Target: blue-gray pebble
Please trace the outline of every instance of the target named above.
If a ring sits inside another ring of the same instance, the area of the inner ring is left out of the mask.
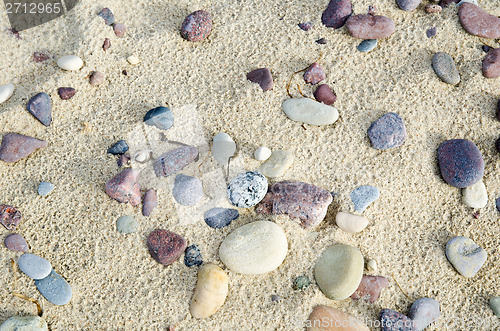
[[[202,182],[197,178],[181,174],[176,176],[173,191],[172,189],[172,194],[177,202],[182,205],[190,206],[194,205],[200,201],[203,196],[203,191]]]
[[[496,207],[499,212],[500,212],[500,197],[496,199],[495,202]]]
[[[150,126],[154,126],[162,130],[167,130],[173,126],[174,122],[174,118],[173,114],[169,108],[161,106],[150,110],[146,114],[144,118],[145,123]]]
[[[369,52],[376,48],[378,42],[377,39],[365,39],[357,46],[357,50],[361,52]]]
[[[188,247],[187,247],[185,251],[184,262],[187,267],[198,266],[202,265],[203,261],[201,253],[201,251],[197,245],[195,244],[194,244]]]
[[[440,315],[440,305],[438,301],[432,298],[425,297],[419,299],[415,301],[411,307],[409,312],[408,317],[412,319],[414,323],[415,331],[421,331],[434,322],[437,321]]]
[[[109,148],[107,152],[110,154],[117,155],[121,155],[125,153],[129,150],[129,147],[126,141],[124,140],[120,140],[114,144]]]
[[[72,291],[71,287],[67,281],[61,276],[54,271],[52,271],[48,276],[43,279],[35,280],[35,284],[40,293],[50,302],[56,305],[64,305],[68,303],[71,299],[72,295]]]
[[[25,253],[20,257],[18,261],[18,265],[21,271],[31,278],[36,280],[45,278],[49,275],[52,269],[51,263],[47,260],[43,258],[33,254],[29,253]]]
[[[40,182],[38,189],[38,193],[40,196],[44,196],[47,195],[53,191],[55,187],[54,184],[47,182]]]
[[[134,217],[129,215],[126,215],[119,218],[116,223],[117,230],[118,232],[128,234],[136,232],[138,227],[138,224]]]
[[[372,123],[368,130],[368,136],[372,144],[372,148],[384,150],[401,146],[407,138],[407,134],[403,119],[397,113],[389,113],[384,115]]]
[[[378,199],[380,195],[380,190],[377,188],[369,185],[365,185],[357,188],[351,192],[350,197],[354,205],[355,210],[358,212],[362,212],[373,202]]]
[[[219,229],[228,226],[231,222],[239,217],[239,213],[237,209],[226,208],[216,207],[218,208],[213,208],[204,213],[204,219],[207,225],[213,228]]]

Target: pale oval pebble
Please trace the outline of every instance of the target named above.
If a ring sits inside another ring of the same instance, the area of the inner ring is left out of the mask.
[[[476,183],[462,190],[463,197],[462,199],[463,203],[472,208],[484,208],[487,204],[488,199],[487,192],[485,185],[482,180],[481,180]]]
[[[137,56],[133,55],[132,55],[128,57],[127,60],[130,64],[135,65],[139,64],[140,62],[139,58]]]
[[[347,213],[343,212],[339,212],[336,216],[336,223],[339,228],[349,233],[356,233],[360,232],[367,227],[368,223],[369,223],[368,219],[362,216],[354,215]]]
[[[232,138],[228,134],[221,132],[214,136],[211,151],[212,155],[217,162],[222,165],[227,165],[230,158],[233,157],[236,151],[236,144]]]
[[[290,119],[294,121],[314,125],[328,125],[333,123],[338,120],[339,115],[338,111],[334,107],[323,104],[309,98],[291,98],[284,101],[282,105],[283,110]]]
[[[256,221],[240,227],[231,232],[222,243],[219,249],[219,256],[221,260],[228,268],[234,272],[244,274],[264,274],[272,271],[279,267],[285,258],[287,253],[288,247],[287,239],[285,233],[277,224],[267,221]]]
[[[487,252],[472,240],[463,236],[458,236],[453,238],[447,243],[446,250],[446,257],[459,273],[463,276],[467,278],[473,277],[481,268],[487,260]]]
[[[284,150],[276,150],[272,152],[272,153],[269,159],[258,168],[257,171],[268,177],[273,178],[279,177],[283,176],[290,167],[294,161],[294,157],[292,153],[288,151]]]
[[[367,270],[371,272],[377,272],[378,270],[378,268],[376,260],[372,259],[370,259],[367,264]]]
[[[151,159],[151,151],[149,150],[141,150],[143,151],[138,151],[134,156],[134,160],[140,163],[145,163]]]
[[[19,269],[29,277],[36,280],[38,279],[42,279],[48,276],[52,270],[52,267],[49,261],[43,258],[33,254],[25,253],[19,258],[18,263]]]
[[[82,59],[75,55],[68,55],[62,57],[57,60],[57,65],[61,68],[68,71],[74,71],[78,70],[83,66],[83,62]]]
[[[204,265],[199,269],[197,282],[192,301],[190,305],[190,313],[195,318],[201,319],[206,318],[212,315],[223,305],[228,293],[228,287],[229,279],[226,273],[219,267],[210,263]]]
[[[259,147],[259,148],[255,150],[254,155],[255,159],[259,161],[264,161],[268,159],[271,156],[272,152],[269,148],[262,146],[264,147]]]
[[[0,86],[0,104],[6,101],[11,97],[13,93],[15,88],[14,84],[10,83]]]
[[[0,331],[48,331],[48,326],[45,320],[40,317],[36,316],[13,316],[8,319],[2,324],[0,326]]]
[[[415,331],[422,331],[428,327],[431,324],[438,320],[441,314],[440,311],[440,305],[438,301],[432,298],[426,297],[418,299],[414,302],[410,309],[408,316],[410,318],[414,321]]]
[[[44,278],[39,280],[35,280],[35,285],[41,294],[50,302],[55,305],[65,305],[71,300],[72,296],[72,290],[70,284],[61,276],[52,270],[48,276]]]

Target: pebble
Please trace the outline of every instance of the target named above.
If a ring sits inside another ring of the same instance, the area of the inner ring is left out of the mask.
[[[204,40],[210,34],[212,27],[212,19],[210,14],[206,11],[202,10],[198,10],[188,15],[183,22],[181,28],[180,32],[182,37],[187,40],[195,42]]]
[[[500,297],[492,297],[489,301],[489,305],[495,315],[499,318],[500,318]]]
[[[425,11],[428,13],[440,13],[442,11],[442,7],[440,5],[434,4],[427,4],[425,7]]]
[[[121,217],[116,221],[116,225],[117,231],[121,233],[128,234],[137,232],[138,227],[138,223],[134,217],[130,215],[126,215]]]
[[[372,123],[368,130],[368,136],[372,144],[372,148],[383,150],[401,146],[407,138],[407,134],[403,119],[397,113],[387,113]]]
[[[318,45],[319,44],[322,45],[327,44],[327,40],[325,38],[321,38],[315,41]]]
[[[437,32],[437,28],[435,27],[433,27],[426,30],[426,36],[429,38],[431,38],[435,36]]]
[[[500,76],[500,48],[495,48],[490,51],[485,57],[482,64],[482,72],[484,77],[489,78],[496,78]]]
[[[197,178],[190,176],[180,174],[176,176],[174,186],[172,193],[174,198],[179,204],[187,206],[191,206],[196,204],[200,201],[203,196],[203,191],[202,182]]]
[[[293,220],[297,220],[303,228],[311,228],[316,226],[325,218],[328,207],[334,199],[328,191],[314,185],[302,182],[287,181],[283,181],[274,184],[270,187],[269,191],[256,209],[257,213],[267,215],[272,214],[277,215],[282,214],[286,214]]]
[[[437,151],[439,165],[442,177],[449,185],[460,188],[466,188],[480,181],[484,173],[484,162],[481,153],[474,143],[468,140],[462,139],[452,139],[441,143]]]
[[[167,230],[161,229],[156,229],[148,235],[147,243],[149,251],[152,257],[159,263],[166,266],[171,264],[178,260],[184,251],[186,250],[187,244],[185,239],[179,235],[173,232]]]
[[[133,206],[136,206],[140,204],[141,200],[140,186],[137,182],[139,171],[129,168],[122,170],[122,172],[111,179],[106,183],[105,189],[108,196],[120,202],[125,203],[129,203]]]
[[[121,155],[126,153],[129,149],[129,147],[126,141],[124,140],[120,140],[113,144],[107,151],[107,153],[115,155]]]
[[[312,311],[305,323],[306,331],[370,331],[370,329],[359,319],[353,316],[343,312],[337,309],[322,305],[318,305]]]
[[[52,267],[49,261],[43,258],[33,254],[25,253],[19,257],[18,263],[19,269],[29,277],[36,280],[38,279],[42,279],[48,276],[52,270]]]
[[[497,104],[496,113],[496,115],[497,118],[500,122],[500,98]]]
[[[266,176],[254,171],[249,171],[244,173],[239,174],[231,180],[227,188],[228,200],[235,206],[241,208],[249,208],[254,206],[262,200],[266,194],[268,189],[268,182]]]
[[[0,205],[0,224],[2,224],[6,229],[11,231],[16,229],[21,219],[22,215],[17,209],[11,206],[7,205]]]
[[[113,29],[116,36],[120,38],[124,37],[126,33],[126,27],[124,24],[120,23],[116,23],[113,25]]]
[[[262,164],[257,170],[257,171],[266,176],[270,178],[275,178],[283,176],[286,172],[291,166],[294,160],[294,156],[291,152],[284,150],[276,150],[272,152],[272,153],[269,159]]]
[[[0,331],[48,331],[48,326],[45,320],[40,317],[36,316],[14,316],[7,319],[4,323],[0,325]]]
[[[198,159],[199,152],[197,148],[190,146],[183,146],[169,151],[163,154],[155,160],[154,165],[154,170],[157,177],[166,177],[179,172],[185,167],[194,161]]]
[[[75,55],[68,55],[62,57],[57,60],[57,65],[61,68],[68,71],[76,71],[80,69],[83,65],[83,60],[77,56]]]
[[[199,319],[204,319],[214,314],[224,303],[228,293],[229,276],[219,267],[210,263],[202,266],[198,272],[197,282],[192,301],[190,305],[190,312],[193,317]]]
[[[42,92],[37,94],[31,98],[27,104],[27,109],[36,119],[40,121],[43,125],[48,126],[51,124],[52,118],[51,116],[52,112],[52,105],[50,96],[46,93]]]
[[[184,262],[187,267],[197,266],[201,266],[203,262],[201,251],[197,245],[195,244],[194,244],[186,248],[184,259]]]
[[[64,305],[68,303],[71,299],[72,295],[72,291],[71,287],[65,279],[54,271],[52,270],[50,274],[45,278],[39,280],[35,280],[35,284],[40,293],[51,303],[57,305]]]
[[[338,119],[339,115],[338,111],[335,108],[313,100],[309,98],[291,98],[284,101],[282,105],[283,110],[287,116],[289,118],[294,121],[314,125],[327,125],[332,124]]]
[[[145,163],[149,161],[151,159],[152,155],[152,151],[150,150],[140,150],[142,151],[138,151],[134,156],[134,160],[137,162],[141,163]]]
[[[350,197],[354,205],[354,209],[358,212],[362,212],[372,203],[380,197],[380,190],[377,188],[369,185],[365,185],[356,188],[351,192]]]
[[[368,223],[369,223],[368,219],[362,216],[354,215],[343,212],[338,212],[336,216],[336,223],[339,228],[346,232],[354,234],[360,232],[367,227]]]
[[[45,141],[34,138],[16,133],[7,133],[3,138],[2,143],[0,146],[0,160],[5,162],[10,163],[16,162],[29,155],[38,149],[45,148],[49,145]]]
[[[275,294],[271,295],[271,301],[273,302],[280,301],[282,298],[279,296]]]
[[[318,102],[324,103],[326,105],[330,105],[334,104],[337,98],[337,97],[330,87],[326,84],[320,84],[313,94],[315,98]]]
[[[231,232],[224,240],[219,248],[219,256],[224,265],[232,271],[237,273],[246,274],[266,274],[278,268],[284,260],[286,256],[288,248],[287,238],[283,230],[275,223],[267,221],[255,221],[238,228]]]
[[[421,2],[421,0],[396,0],[397,3],[400,8],[405,11],[412,11],[418,7],[418,6]]]
[[[272,152],[269,148],[263,146],[261,147],[260,147],[254,151],[254,158],[259,161],[264,161],[268,159],[271,156]]]
[[[123,154],[117,159],[117,163],[118,167],[122,167],[124,165],[128,164],[130,160],[130,156],[127,154]]]
[[[54,184],[53,184],[49,182],[40,182],[38,188],[38,193],[40,196],[44,196],[47,195],[53,191],[55,187]]]
[[[236,144],[234,140],[227,134],[222,132],[214,136],[212,143],[211,153],[215,160],[220,164],[224,166],[227,166],[230,158],[234,156],[236,152]]]
[[[239,213],[237,209],[225,208],[218,207],[214,208],[208,210],[204,215],[204,219],[207,225],[213,228],[217,229],[222,228],[228,226],[231,222],[239,217]]]
[[[483,52],[488,53],[492,48],[490,46],[486,45],[482,45],[482,47],[481,47],[483,51]]]
[[[91,76],[89,81],[91,85],[97,86],[103,83],[105,79],[105,77],[103,73],[98,71],[95,71]]]
[[[143,200],[142,212],[143,216],[150,216],[153,211],[158,205],[158,201],[157,192],[153,189],[148,189],[145,193]]]
[[[454,61],[451,56],[446,53],[442,52],[437,52],[439,53],[435,53],[432,59],[432,65],[433,69],[439,78],[446,83],[453,85],[459,84],[460,80],[460,76]]]
[[[467,278],[473,277],[480,269],[486,261],[487,257],[486,251],[469,238],[461,236],[453,237],[447,244],[446,249],[446,257],[459,273],[463,276]]]
[[[27,251],[29,247],[26,241],[22,235],[15,233],[11,233],[13,234],[10,234],[4,239],[4,243],[5,247],[12,251],[17,252],[23,252],[23,253]]]
[[[367,302],[373,303],[379,299],[381,291],[389,285],[389,282],[387,278],[382,276],[372,276],[364,275],[356,291],[351,295],[351,299],[356,300],[362,299]]]
[[[371,52],[376,47],[378,43],[377,39],[365,39],[357,46],[357,50],[361,52]]]
[[[319,64],[315,62],[316,63],[311,64],[304,74],[304,78],[305,82],[314,85],[327,78],[324,70]]]
[[[143,120],[145,124],[150,126],[154,126],[161,130],[168,130],[173,126],[174,122],[174,118],[173,114],[170,109],[166,107],[161,106],[152,109],[147,112]]]
[[[337,29],[342,27],[346,22],[348,18],[352,15],[352,5],[350,0],[330,0],[327,7],[323,13],[321,18],[322,22],[325,26]]]
[[[376,260],[372,259],[370,259],[367,264],[367,270],[370,272],[377,272],[378,268]]]
[[[293,289],[296,290],[302,290],[308,287],[311,283],[310,279],[306,276],[300,276],[294,280]]]
[[[462,199],[463,203],[470,207],[475,209],[484,208],[487,204],[488,198],[487,191],[485,185],[482,180],[481,180],[476,183],[462,190],[463,197]]]
[[[75,95],[76,91],[74,88],[70,87],[62,87],[57,89],[59,97],[63,100],[67,100],[71,98]]]
[[[382,309],[380,313],[379,317],[381,324],[381,331],[415,331],[414,323],[411,319],[404,315],[396,311],[389,309]]]
[[[10,83],[3,85],[0,86],[0,104],[8,100],[12,95],[15,89],[15,88],[14,84]]]
[[[351,296],[359,286],[363,276],[364,262],[363,257],[359,249],[355,247],[343,244],[338,244],[330,246],[323,251],[314,268],[314,274],[317,284],[324,295],[333,300],[343,300]]]
[[[382,39],[388,37],[394,33],[395,29],[395,25],[393,21],[389,18],[384,16],[374,15],[357,15],[349,17],[346,23],[346,27],[348,31],[353,37],[361,39]]]
[[[33,54],[33,61],[37,63],[43,62],[51,58],[50,57],[48,54],[41,52],[35,51]]]
[[[104,51],[107,51],[111,46],[111,42],[109,38],[105,38],[103,44],[104,45],[102,47]]]
[[[495,39],[500,38],[500,18],[490,14],[480,7],[467,1],[459,6],[458,14],[461,24],[466,31],[472,35],[486,38]]]
[[[500,213],[500,197],[496,199],[495,204],[497,211],[499,211]]]
[[[107,25],[111,26],[115,22],[115,18],[113,13],[112,12],[109,8],[103,8],[98,14],[98,16],[102,17]]]
[[[269,69],[267,68],[261,68],[253,70],[246,75],[247,80],[248,80],[259,85],[263,91],[268,91],[272,89],[274,84],[272,75]]]
[[[303,30],[303,31],[307,31],[311,29],[313,25],[311,22],[308,22],[304,23],[300,23],[298,24],[299,28]]]
[[[138,57],[134,55],[132,55],[128,57],[127,60],[131,65],[136,65],[140,63],[140,61]]]
[[[448,7],[451,3],[456,3],[460,1],[458,0],[440,0],[439,3],[440,6],[444,8]]]
[[[428,327],[428,326],[439,319],[440,313],[440,305],[438,301],[432,298],[424,297],[426,298],[421,298],[415,301],[411,307],[409,312],[408,317],[414,321],[415,331],[421,331]]]

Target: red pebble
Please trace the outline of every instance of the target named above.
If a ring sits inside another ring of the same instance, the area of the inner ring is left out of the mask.
[[[140,204],[141,200],[140,185],[136,182],[140,171],[128,168],[122,171],[122,172],[111,179],[106,183],[106,193],[112,198],[120,202],[126,203],[130,203],[132,206],[136,206]]]
[[[57,89],[59,97],[63,100],[67,100],[71,98],[75,95],[76,91],[74,88],[70,87],[62,87]]]
[[[389,283],[387,278],[382,276],[370,276],[364,275],[357,290],[351,295],[351,299],[357,300],[362,299],[368,302],[372,303],[378,300],[381,291],[388,286]]]
[[[326,75],[323,69],[319,64],[315,62],[308,68],[304,74],[304,79],[306,83],[309,83],[313,85],[318,83],[326,78]]]
[[[147,243],[151,256],[159,263],[166,266],[171,264],[178,260],[185,250],[187,246],[187,243],[185,239],[179,235],[173,232],[162,229],[156,229],[148,235]]]
[[[483,76],[487,78],[496,78],[500,76],[500,48],[496,48],[487,53],[487,54],[484,59],[482,64],[482,68]]]
[[[319,85],[315,92],[313,94],[315,98],[318,102],[321,102],[327,105],[331,105],[334,104],[337,98],[336,96],[330,87],[326,84],[323,84]]]
[[[198,10],[188,15],[183,22],[181,28],[180,32],[182,37],[187,40],[195,42],[204,40],[210,33],[212,28],[212,19],[210,13],[203,10]]]
[[[0,205],[0,223],[8,230],[14,230],[18,225],[21,219],[22,215],[17,209],[11,206],[7,205]]]

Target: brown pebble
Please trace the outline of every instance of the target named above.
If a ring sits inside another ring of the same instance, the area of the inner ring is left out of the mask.
[[[426,12],[429,13],[440,13],[442,11],[442,7],[436,4],[427,4],[425,7]]]
[[[334,308],[322,305],[317,305],[313,310],[309,316],[305,324],[306,328],[306,331],[371,331],[360,319]]]
[[[58,94],[62,100],[67,100],[71,98],[75,95],[76,91],[74,88],[70,87],[60,87],[62,88],[58,88]]]
[[[327,105],[331,105],[334,104],[337,98],[335,94],[330,87],[326,84],[320,84],[313,94],[315,98],[318,102],[321,102]]]
[[[166,177],[171,175],[177,173],[189,164],[197,159],[199,155],[198,149],[194,147],[190,146],[183,146],[169,151],[159,156],[154,162],[154,170],[157,177]]]
[[[460,4],[458,13],[461,24],[466,31],[471,34],[477,36],[487,38],[496,39],[500,38],[500,18],[490,14],[477,5],[467,2]]]
[[[47,142],[45,141],[34,138],[16,133],[7,133],[3,138],[2,143],[0,146],[0,160],[9,163],[17,162],[19,160],[29,155],[38,149],[47,147]]]
[[[394,33],[395,29],[395,24],[393,20],[387,17],[378,15],[357,15],[349,17],[346,23],[346,27],[348,31],[353,37],[363,39],[380,39],[388,37]]]
[[[158,205],[158,203],[157,192],[153,189],[148,189],[145,194],[143,200],[142,214],[145,216],[149,216]]]
[[[132,206],[136,206],[140,204],[141,200],[140,186],[137,182],[139,171],[133,169],[127,168],[122,171],[122,172],[111,179],[106,183],[106,192],[108,196],[120,202],[126,203],[130,203]]]
[[[381,291],[388,286],[389,283],[387,278],[382,276],[370,276],[364,275],[357,290],[351,295],[351,299],[357,300],[362,299],[368,302],[372,303],[378,300]]]
[[[95,71],[90,78],[90,84],[96,86],[102,84],[104,81],[105,77],[103,73],[98,71]]]
[[[153,258],[159,263],[166,266],[171,264],[178,260],[185,250],[187,246],[187,243],[185,239],[179,235],[173,232],[162,229],[157,229],[150,233],[147,239],[147,244],[150,253]]]
[[[48,60],[50,58],[49,55],[46,54],[42,52],[34,52],[33,57],[34,62],[38,63],[41,62]]]
[[[182,37],[187,40],[192,42],[201,41],[205,39],[210,33],[212,28],[212,19],[210,13],[203,10],[198,10],[188,15],[183,22],[181,28],[180,32]]]
[[[273,87],[273,78],[269,69],[267,68],[260,68],[251,71],[246,76],[248,80],[254,83],[256,83],[261,87],[263,91],[267,91],[272,89]]]
[[[305,82],[314,85],[327,78],[324,70],[319,64],[315,62],[306,70],[304,74],[304,78]]]
[[[0,205],[0,224],[2,224],[6,229],[11,231],[17,228],[18,225],[21,219],[22,215],[17,209],[11,206],[7,205]]]
[[[483,76],[487,78],[496,78],[500,76],[500,48],[496,48],[488,52],[484,59],[482,64],[482,68]]]
[[[19,234],[15,233],[11,233],[13,234],[9,234],[4,240],[4,243],[5,247],[12,251],[19,252],[26,252],[29,248],[27,243],[23,236]]]
[[[113,26],[114,32],[116,36],[120,38],[125,36],[126,32],[126,27],[124,24],[120,23],[115,23]]]
[[[103,47],[102,45],[104,51],[107,51],[111,46],[111,42],[109,38],[105,38],[103,45]]]

